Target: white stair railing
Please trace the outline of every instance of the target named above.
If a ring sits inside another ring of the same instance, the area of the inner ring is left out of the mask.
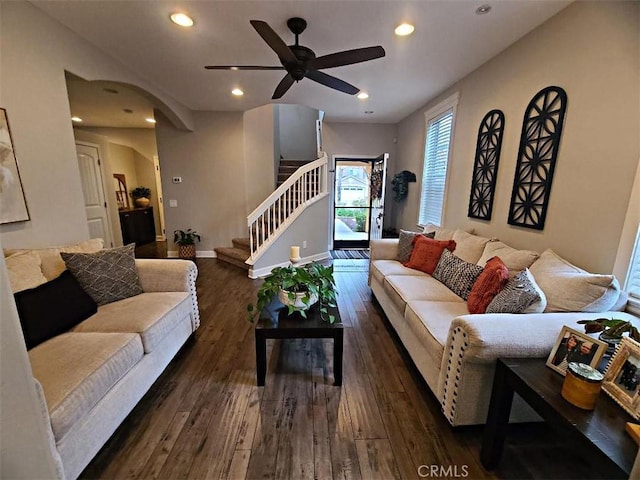
[[[281,185],[247,217],[249,232],[251,256],[246,263],[252,265],[286,229],[306,208],[327,195],[328,189],[328,161],[326,153],[321,152],[321,157],[317,160],[302,166]]]

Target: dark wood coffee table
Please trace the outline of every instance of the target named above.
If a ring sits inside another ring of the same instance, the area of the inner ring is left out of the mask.
[[[486,469],[492,469],[497,466],[502,455],[514,393],[516,393],[573,445],[580,449],[585,457],[608,459],[621,470],[620,478],[625,478],[630,474],[637,452],[637,444],[625,431],[625,423],[635,420],[602,391],[600,394],[594,411],[588,411],[577,408],[565,400],[561,395],[563,377],[546,366],[544,359],[498,359],[497,362],[490,404],[481,451],[481,460]]]
[[[344,330],[338,309],[334,307],[329,307],[329,313],[335,316],[335,323],[331,324],[322,320],[318,305],[312,306],[307,312],[307,319],[303,318],[299,313],[295,312],[289,317],[286,307],[276,299],[261,312],[255,331],[256,365],[257,373],[257,386],[264,386],[266,374],[266,339],[275,339],[318,338],[332,338],[334,342],[334,362],[333,367],[335,385],[340,386],[342,381],[343,335]]]

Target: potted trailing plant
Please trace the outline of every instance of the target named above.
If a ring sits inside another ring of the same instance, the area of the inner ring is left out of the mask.
[[[147,207],[150,202],[150,196],[151,192],[149,188],[140,186],[135,188],[131,192],[132,197],[137,207]]]
[[[333,266],[324,266],[318,263],[312,263],[304,266],[292,266],[274,268],[271,274],[267,276],[258,291],[256,304],[251,303],[247,305],[248,320],[253,322],[256,316],[277,297],[288,309],[288,315],[298,311],[302,317],[307,318],[306,310],[318,301],[322,320],[332,323],[335,321],[335,316],[328,313],[328,307],[336,307],[337,290],[333,275]]]
[[[594,333],[601,332],[598,338],[609,345],[606,353],[613,353],[617,345],[621,340],[624,333],[628,333],[629,337],[640,342],[640,333],[636,327],[628,320],[616,319],[599,318],[594,320],[582,320],[577,323],[585,325],[585,333]]]
[[[201,237],[197,232],[190,229],[185,230],[187,231],[179,230],[174,230],[174,242],[178,247],[178,256],[182,259],[195,259],[196,255],[195,243],[201,241]]]

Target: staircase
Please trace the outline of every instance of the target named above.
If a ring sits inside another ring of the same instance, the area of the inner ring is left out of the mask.
[[[248,216],[249,237],[232,239],[232,247],[217,247],[215,251],[218,259],[237,266],[246,270],[250,269],[253,264],[294,220],[309,206],[327,194],[328,161],[326,154],[322,152],[322,157],[314,161],[281,160],[278,176],[278,188]]]

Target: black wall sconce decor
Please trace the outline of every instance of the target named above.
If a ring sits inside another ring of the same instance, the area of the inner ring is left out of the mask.
[[[567,95],[563,88],[551,85],[537,93],[527,107],[524,117],[509,213],[508,224],[540,230],[544,228],[549,198],[563,126],[567,103]]]
[[[494,194],[496,185],[497,173],[501,150],[505,118],[502,111],[495,109],[488,112],[480,123],[478,133],[468,213],[468,217],[486,220],[491,220]]]

